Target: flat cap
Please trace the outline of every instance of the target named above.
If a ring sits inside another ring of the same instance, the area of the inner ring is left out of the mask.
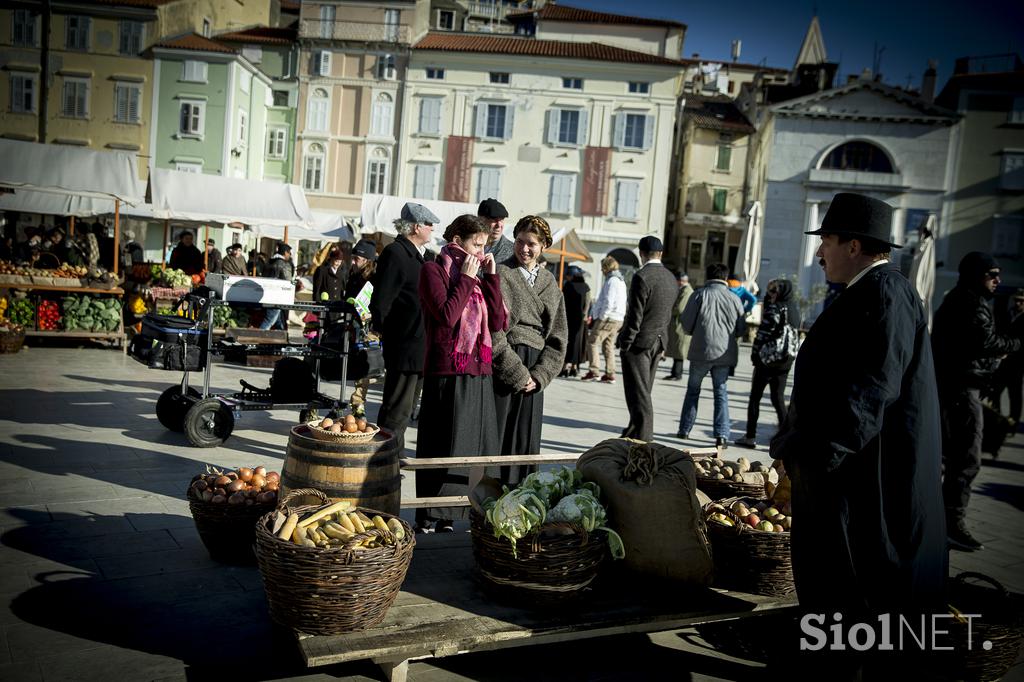
[[[423,205],[417,203],[409,202],[404,205],[401,211],[401,218],[418,224],[428,224],[433,225],[440,222],[439,218]]]
[[[662,241],[657,236],[648,235],[641,239],[638,246],[639,250],[646,253],[663,252],[664,248]]]
[[[509,213],[502,203],[492,198],[487,198],[480,203],[478,211],[478,216],[490,219],[500,219],[508,217]]]

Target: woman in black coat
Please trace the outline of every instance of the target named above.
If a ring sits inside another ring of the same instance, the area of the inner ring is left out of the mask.
[[[751,357],[754,368],[748,405],[745,437],[736,440],[736,445],[752,448],[756,446],[756,434],[760,404],[766,386],[770,388],[769,396],[780,426],[786,421],[786,407],[784,393],[790,370],[795,359],[797,331],[800,325],[799,307],[794,297],[792,283],[785,278],[769,281],[762,311],[761,320],[752,348]],[[766,365],[762,356],[767,354],[766,349],[774,348],[788,335],[792,343],[792,355],[785,355]]]
[[[569,280],[564,283],[563,292],[568,333],[565,360],[565,366],[559,376],[577,376],[579,366],[586,357],[586,318],[590,305],[590,287],[585,283],[583,270],[576,266],[570,266],[568,270]]]

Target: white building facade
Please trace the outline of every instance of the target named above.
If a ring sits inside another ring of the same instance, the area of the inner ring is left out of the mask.
[[[600,45],[508,37],[430,34],[413,47],[408,70],[401,125],[397,191],[400,196],[476,203],[492,196],[509,208],[508,230],[524,214],[545,216],[554,229],[574,227],[596,260],[589,265],[594,282],[600,281],[597,261],[609,252],[629,265],[639,239],[646,234],[661,235],[665,224],[675,105],[682,65],[677,60]]]
[[[867,80],[775,105],[761,131],[768,160],[763,188],[764,230],[762,260],[758,283],[763,290],[773,277],[797,275],[801,292],[808,295],[814,285],[826,282],[815,254],[821,238],[803,234],[819,227],[833,196],[840,192],[855,192],[877,197],[895,207],[891,237],[907,248],[894,251],[893,260],[907,268],[904,256],[910,254],[917,239],[917,228],[933,214],[942,235],[948,222],[947,195],[953,172],[953,159],[959,116],[895,88]]]

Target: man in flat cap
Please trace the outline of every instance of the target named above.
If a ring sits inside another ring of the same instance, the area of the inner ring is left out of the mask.
[[[935,314],[932,337],[943,430],[942,454],[945,466],[943,492],[950,547],[963,551],[974,551],[984,548],[967,530],[965,518],[972,482],[980,470],[983,427],[983,415],[980,392],[989,387],[1002,357],[1021,351],[1021,339],[997,334],[990,302],[1000,282],[1000,265],[990,254],[970,251],[959,263],[959,278],[956,286],[947,293]]]
[[[420,270],[423,266],[427,243],[431,243],[434,225],[440,221],[430,210],[420,204],[409,202],[402,207],[400,219],[393,221],[398,235],[380,254],[372,281],[374,287],[370,307],[372,329],[381,335],[386,374],[381,405],[377,421],[380,426],[395,436],[400,452],[404,445],[404,435],[416,401],[416,385],[422,373],[425,348],[424,329],[418,291]]]
[[[859,194],[841,193],[834,197],[819,229],[808,233],[822,236],[817,255],[828,281],[847,285],[834,302],[817,317],[797,356],[790,412],[771,445],[771,456],[782,460],[792,483],[792,514],[796,517],[791,536],[792,569],[801,607],[812,613],[841,613],[844,626],[883,612],[895,614],[941,610],[949,562],[942,506],[939,409],[931,349],[924,308],[910,283],[889,260],[890,249],[900,247],[891,241],[892,208],[883,201]]]
[[[485,252],[493,254],[496,263],[504,263],[514,256],[513,242],[503,235],[504,220],[509,216],[508,212],[504,205],[492,198],[487,198],[480,203],[478,210],[478,216],[484,219],[490,227],[490,233]]]
[[[630,420],[621,436],[646,441],[653,441],[654,419],[651,391],[657,367],[666,343],[668,328],[678,287],[674,276],[660,261],[664,249],[661,240],[654,236],[646,236],[639,241],[638,248],[642,266],[634,275],[630,286],[625,317],[615,345],[621,352],[624,393]]]

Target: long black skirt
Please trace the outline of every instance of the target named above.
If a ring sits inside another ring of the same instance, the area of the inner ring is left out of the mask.
[[[428,376],[424,378],[417,432],[416,457],[425,458],[461,457],[497,454],[500,450],[500,440],[495,413],[494,393],[491,376]],[[469,469],[422,469],[416,472],[416,497],[464,496],[469,494],[468,483]],[[448,508],[428,508],[416,514],[418,519],[468,519],[470,507],[452,507]]]
[[[543,417],[543,390],[526,394],[497,380],[495,384],[495,400],[497,419],[501,436],[501,455],[539,454],[540,448]],[[500,468],[500,481],[511,486],[517,485],[527,475],[536,469],[536,466],[518,465]],[[540,357],[541,350],[522,345],[515,345],[511,347],[527,367],[532,367]]]

